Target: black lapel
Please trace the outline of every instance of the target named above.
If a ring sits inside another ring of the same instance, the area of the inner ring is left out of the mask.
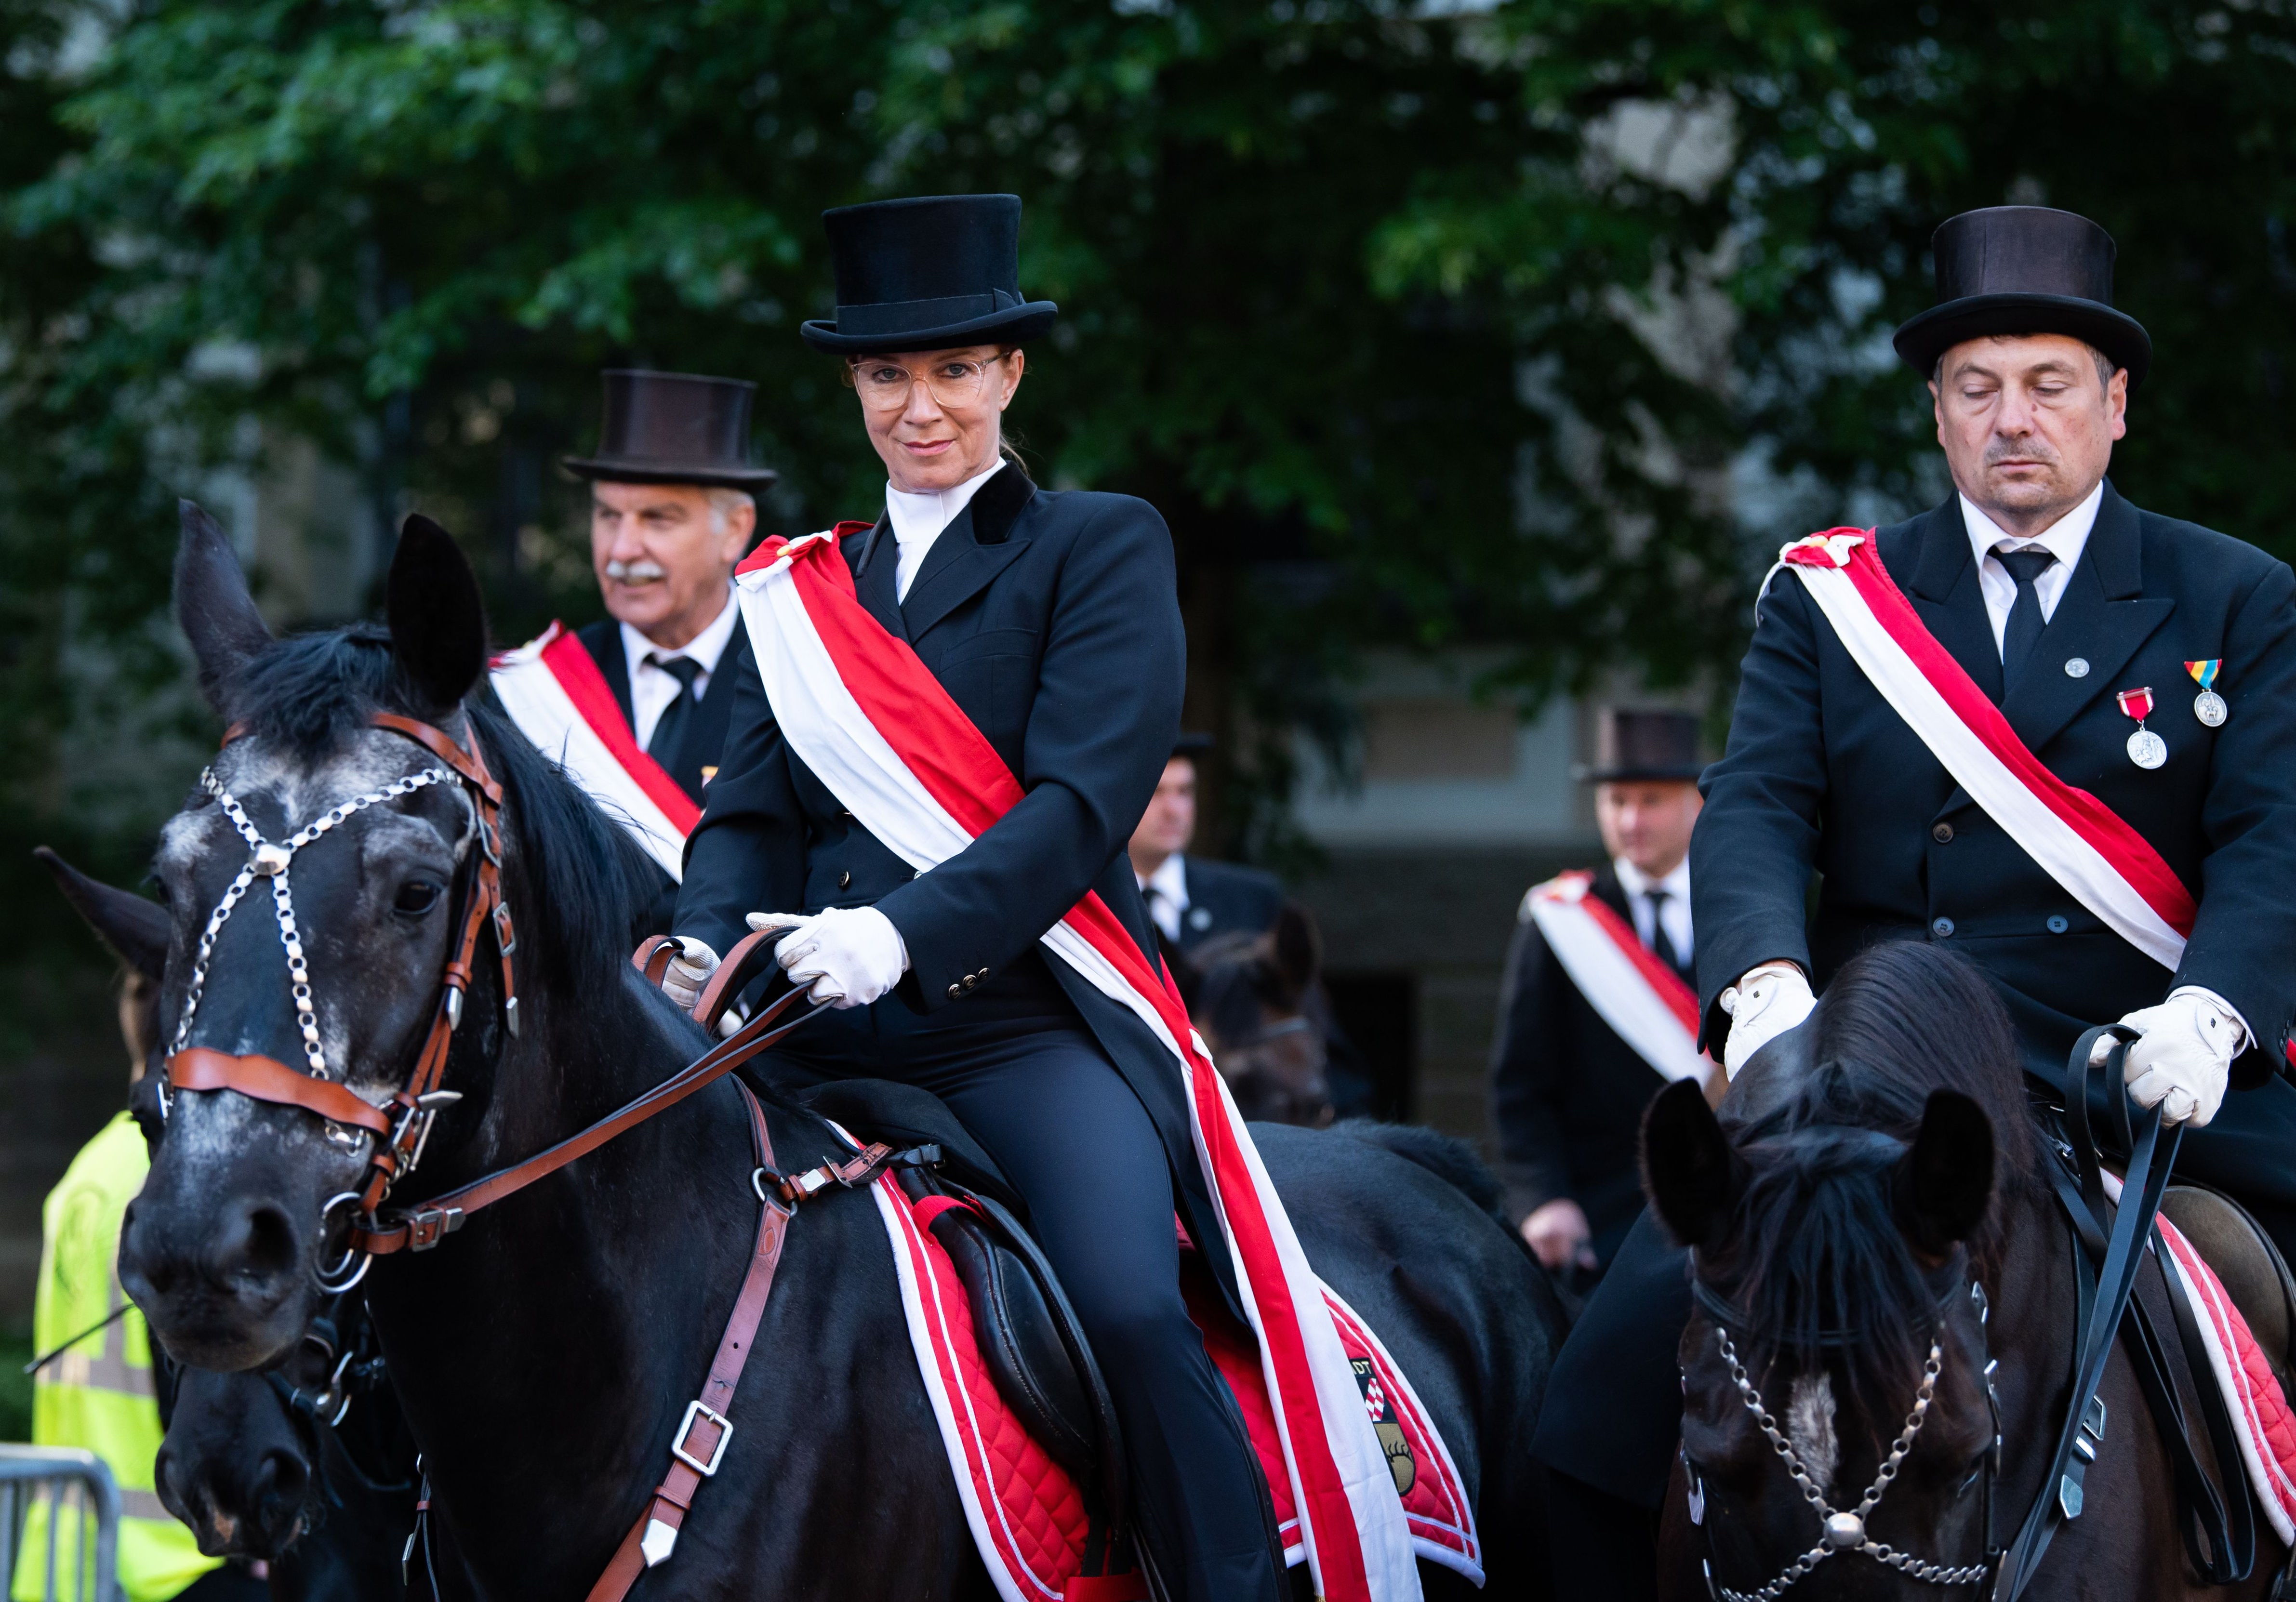
[[[1915,522],[1909,533],[1915,543],[1908,595],[1925,626],[1964,669],[1988,699],[1998,704],[2003,695],[2003,675],[1998,646],[1995,641],[1957,494]]]
[[[2119,681],[2121,669],[2175,609],[2172,598],[2143,596],[2140,527],[2137,511],[2107,484],[2091,535],[2015,692],[2003,705],[2004,715],[2028,748],[2037,753],[2079,713],[2101,694],[2133,687]],[[2076,657],[2087,661],[2088,672],[2077,679],[2062,671],[2067,661]],[[2171,687],[2155,686],[2158,694]]]
[[[849,536],[843,546],[849,560],[855,566],[857,597],[866,611],[897,638],[907,638],[896,597],[898,550],[890,532],[890,517],[885,515],[866,534]]]
[[[576,635],[592,658],[614,694],[626,725],[634,727],[634,714],[627,661],[623,646],[619,623],[611,618],[582,627]]]
[[[909,639],[919,640],[938,622],[983,588],[1026,547],[1026,540],[1012,537],[1015,519],[1034,495],[1037,488],[1017,467],[1010,463],[983,484],[966,508],[935,541],[900,608]]]

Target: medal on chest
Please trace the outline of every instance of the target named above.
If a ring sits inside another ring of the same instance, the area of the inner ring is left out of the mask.
[[[2202,723],[2210,728],[2221,727],[2226,720],[2228,710],[2226,701],[2213,688],[2221,666],[2221,659],[2185,661],[2185,669],[2202,690],[2193,704],[2195,715]]]
[[[2138,727],[2128,739],[2127,748],[2131,761],[2141,769],[2156,770],[2164,765],[2168,756],[2167,744],[2161,737],[2145,728],[2144,721],[2153,708],[2152,693],[2148,687],[2120,691],[2117,699],[2124,714],[2137,722]]]

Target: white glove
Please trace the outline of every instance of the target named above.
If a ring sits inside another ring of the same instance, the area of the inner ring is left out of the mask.
[[[910,965],[904,940],[890,920],[873,907],[829,910],[802,920],[775,944],[775,957],[796,985],[810,985],[809,995],[816,1001],[831,1001],[840,1010],[868,1005],[890,992]],[[753,928],[774,928],[788,922],[784,915],[752,913],[747,919]]]
[[[709,978],[720,963],[720,957],[708,944],[695,937],[673,936],[680,953],[673,958],[661,980],[661,988],[682,1009],[692,1012]]]
[[[2249,1032],[2240,1017],[2213,994],[2196,988],[2179,988],[2159,1005],[2133,1011],[2119,1021],[2141,1032],[2139,1039],[2129,1046],[2124,1060],[2124,1078],[2130,1096],[2142,1107],[2161,1106],[2164,1122],[2199,1127],[2208,1124],[2220,1106],[2226,1089],[2229,1064],[2248,1042]]]
[[[1798,967],[1784,961],[1762,964],[1742,977],[1736,985],[1725,989],[1718,1001],[1732,1021],[1725,1044],[1724,1067],[1732,1079],[1762,1045],[1803,1023],[1814,1008],[1815,999],[1808,981]]]

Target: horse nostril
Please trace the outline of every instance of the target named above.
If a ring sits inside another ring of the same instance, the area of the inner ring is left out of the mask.
[[[248,1202],[218,1231],[210,1270],[217,1280],[244,1279],[260,1284],[275,1281],[292,1274],[299,1253],[292,1227],[284,1211],[266,1202]]]
[[[261,1512],[265,1524],[274,1535],[284,1536],[299,1513],[309,1486],[309,1467],[299,1454],[279,1448],[266,1451],[256,1476],[253,1500]]]

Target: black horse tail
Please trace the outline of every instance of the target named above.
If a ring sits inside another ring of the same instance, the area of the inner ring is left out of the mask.
[[[1456,1189],[1483,1212],[1505,1226],[1500,1183],[1469,1146],[1462,1140],[1424,1126],[1379,1122],[1365,1118],[1351,1118],[1332,1125],[1332,1132],[1392,1153],[1423,1168]]]

